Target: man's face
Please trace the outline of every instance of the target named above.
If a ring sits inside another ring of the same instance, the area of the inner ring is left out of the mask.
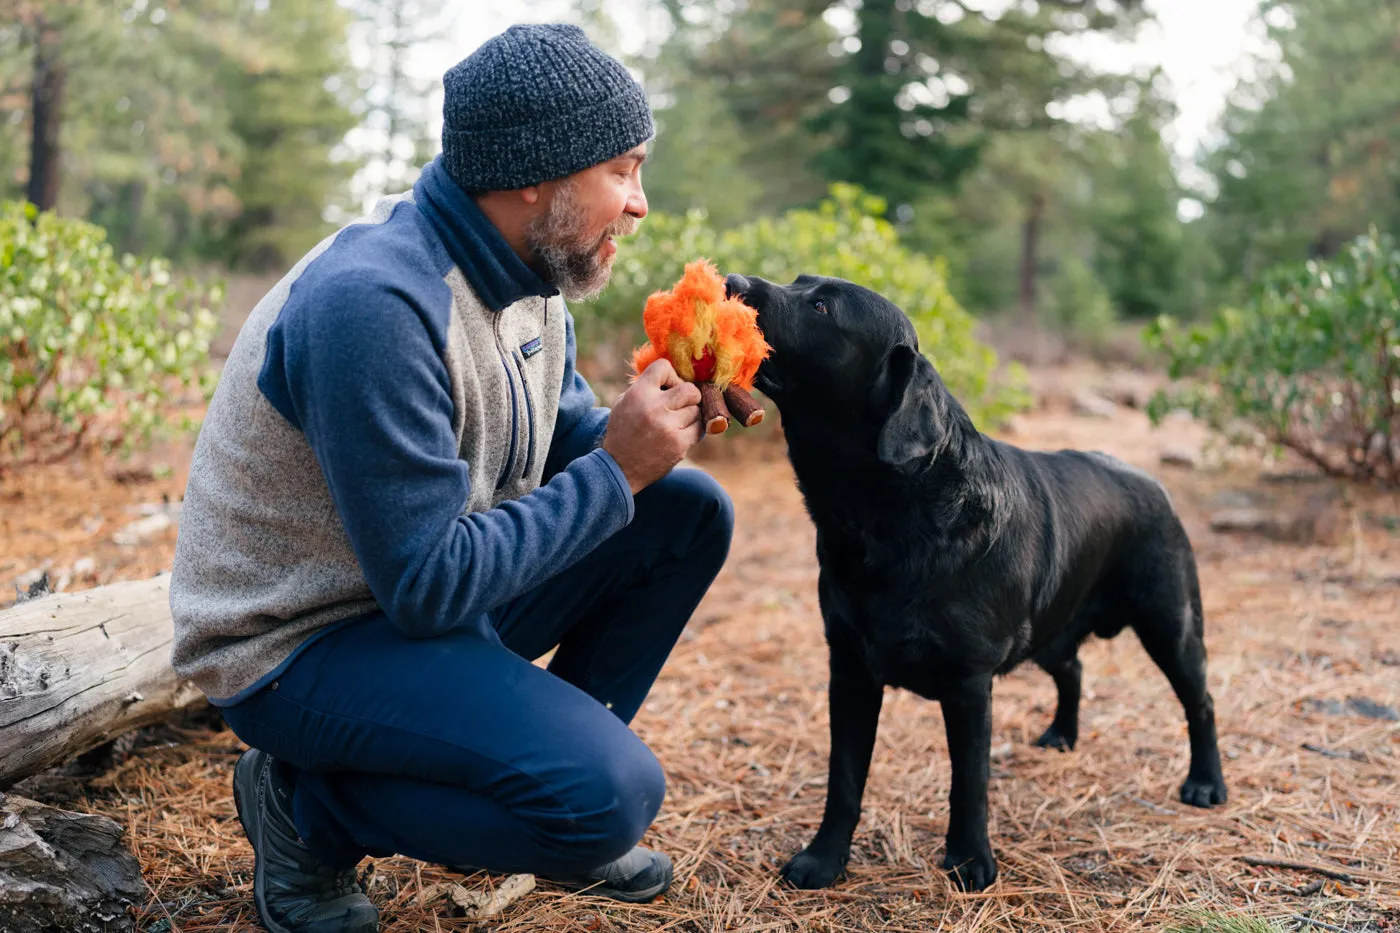
[[[644,144],[615,158],[549,184],[546,208],[526,225],[525,241],[546,278],[569,300],[582,300],[596,296],[607,285],[617,248],[615,238],[634,233],[640,220],[647,214],[647,204],[641,181],[641,166],[647,155]]]

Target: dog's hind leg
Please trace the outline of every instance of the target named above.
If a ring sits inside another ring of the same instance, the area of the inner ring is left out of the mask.
[[[1076,656],[1071,655],[1068,659],[1057,659],[1048,663],[1038,657],[1035,662],[1053,677],[1057,692],[1057,707],[1051,724],[1034,744],[1039,747],[1068,751],[1073,749],[1077,741],[1078,723],[1078,713],[1081,691],[1082,665]]]
[[[1206,807],[1227,801],[1227,793],[1222,773],[1216,733],[1213,701],[1207,689],[1206,660],[1201,604],[1194,561],[1188,548],[1166,556],[1168,567],[1158,571],[1156,580],[1137,590],[1136,609],[1129,617],[1146,651],[1167,677],[1186,714],[1191,754],[1189,774],[1179,791],[1182,801],[1192,806]]]
[[[1057,693],[1057,706],[1051,725],[1035,742],[1035,746],[1065,751],[1072,750],[1077,742],[1082,668],[1077,656],[1080,644],[1102,611],[1099,597],[1094,593],[1085,605],[1078,610],[1068,624],[1032,656],[1035,663],[1053,677]]]

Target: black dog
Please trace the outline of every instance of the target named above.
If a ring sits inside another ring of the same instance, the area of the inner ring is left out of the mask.
[[[1053,677],[1059,695],[1054,721],[1036,744],[1065,750],[1075,746],[1080,692],[1078,646],[1092,633],[1107,639],[1130,625],[1167,678],[1187,713],[1192,763],[1180,799],[1205,808],[1226,800],[1205,670],[1202,613],[1193,550],[1163,488],[1148,475],[1103,454],[1072,451],[1033,453],[982,436],[919,350],[913,326],[903,311],[873,291],[839,279],[801,276],[789,287],[731,274],[726,289],[758,310],[758,323],[774,351],[756,380],[781,413],[790,459],[816,529],[820,602],[830,654],[831,753],[825,814],[814,840],[781,870],[785,878],[803,889],[829,886],[844,870],[858,817],[886,684],[941,702],[953,769],[945,867],[962,889],[981,890],[993,882],[998,872],[986,829],[992,680],[1030,657]]]

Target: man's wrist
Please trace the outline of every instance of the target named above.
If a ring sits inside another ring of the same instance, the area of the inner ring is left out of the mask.
[[[597,446],[609,455],[617,465],[628,485],[630,492],[635,496],[645,485],[638,482],[606,444],[606,436]]]

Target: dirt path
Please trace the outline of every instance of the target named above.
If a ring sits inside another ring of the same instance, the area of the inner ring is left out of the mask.
[[[1028,745],[1050,720],[1055,693],[1048,677],[1032,669],[1016,671],[995,692],[991,834],[1002,868],[999,882],[985,895],[954,895],[936,867],[942,855],[950,772],[938,706],[898,691],[888,693],[848,878],[827,892],[797,892],[776,885],[776,869],[811,837],[821,816],[826,765],[826,657],[816,599],[813,535],[786,464],[764,444],[705,462],[735,497],[738,521],[733,554],[634,725],[667,768],[669,797],[648,840],[674,855],[678,884],[661,903],[629,909],[543,887],[507,912],[497,930],[921,930],[1151,929],[1194,909],[1305,916],[1349,930],[1400,930],[1400,723],[1391,718],[1400,705],[1400,504],[1394,497],[1352,492],[1350,501],[1317,506],[1320,540],[1303,544],[1217,534],[1207,524],[1211,510],[1244,502],[1290,508],[1318,498],[1329,483],[1258,484],[1258,466],[1216,471],[1163,468],[1158,457],[1165,447],[1201,444],[1200,429],[1180,422],[1156,432],[1133,410],[1102,419],[1073,414],[1052,391],[1052,406],[1024,418],[1008,439],[1027,447],[1104,449],[1163,477],[1182,513],[1200,561],[1213,689],[1231,801],[1210,813],[1183,807],[1174,797],[1187,765],[1186,731],[1179,705],[1132,635],[1085,645],[1081,742],[1073,754],[1048,753]],[[238,745],[229,733],[195,729],[177,746],[148,749],[89,786],[79,805],[111,814],[128,826],[157,899],[144,913],[144,929],[251,931],[251,853],[237,828],[227,784]],[[103,543],[126,506],[180,488],[184,469],[176,456],[171,479],[122,486],[109,481],[56,478],[0,487],[6,511],[0,580],[47,559],[70,565],[83,552],[97,555],[95,575],[139,575],[168,565],[172,532],[134,549]],[[443,901],[420,905],[419,893],[434,881],[464,879],[403,860],[375,862],[372,888],[388,933],[472,928]],[[1351,877],[1343,882],[1304,870],[1247,865],[1245,856],[1324,866]],[[81,522],[95,513],[112,516],[103,530],[83,538]],[[43,514],[46,531],[14,515]]]

